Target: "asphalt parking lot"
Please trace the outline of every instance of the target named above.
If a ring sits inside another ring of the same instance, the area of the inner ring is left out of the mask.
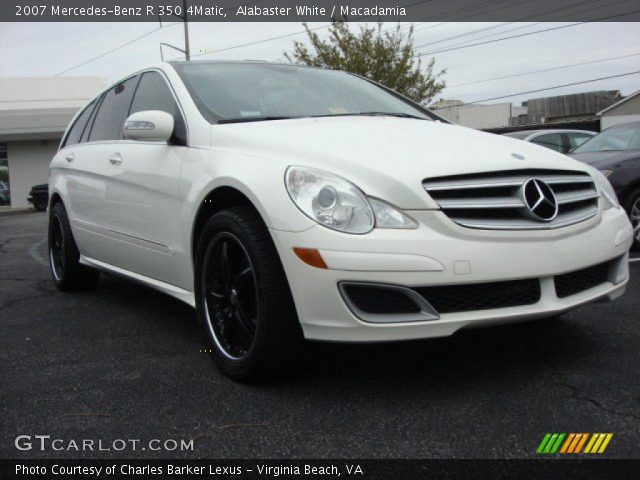
[[[544,432],[610,432],[614,434],[605,456],[640,459],[640,263],[631,264],[632,276],[627,294],[615,303],[592,305],[570,313],[558,320],[463,332],[446,339],[382,345],[313,345],[314,358],[304,373],[276,383],[254,386],[239,385],[218,374],[208,356],[192,310],[178,301],[124,280],[103,276],[95,292],[60,294],[51,282],[46,261],[46,213],[0,214],[0,458],[66,457],[273,458],[500,458],[533,457]],[[195,439],[193,452],[120,452],[17,451],[13,439],[24,434],[66,439]]]

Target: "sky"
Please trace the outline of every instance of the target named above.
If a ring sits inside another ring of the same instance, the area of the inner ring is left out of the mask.
[[[571,26],[575,22],[541,23],[515,23],[422,22],[415,24],[414,44],[419,52],[431,53],[422,58],[435,58],[435,70],[446,69],[447,88],[436,97],[471,102],[554,86],[631,72],[640,71],[640,23],[587,23]],[[96,75],[110,82],[138,69],[160,61],[159,43],[164,42],[183,47],[183,24],[166,25],[161,29],[157,23],[0,23],[0,75],[6,77],[67,75]],[[291,50],[294,40],[306,41],[302,25],[298,23],[213,23],[192,22],[189,26],[192,55],[205,51],[198,59],[243,59],[284,61],[283,52]],[[640,73],[591,83],[483,102],[488,103],[512,102],[516,106],[526,99],[597,90],[621,90],[624,96],[640,89]],[[566,27],[513,39],[447,51],[435,52],[464,44],[482,42],[562,26]],[[608,61],[477,83],[483,80],[604,59]],[[165,49],[165,59],[178,59],[181,53]],[[144,35],[145,36],[110,53],[106,52]],[[263,42],[259,41],[288,34],[295,35]],[[327,26],[323,23],[311,23],[310,28]],[[316,32],[322,36],[326,35],[327,29],[323,27]],[[396,24],[385,24],[383,28],[393,28]],[[408,31],[408,24],[403,23],[404,31]],[[87,61],[85,65],[68,70]],[[237,47],[252,42],[260,43]]]

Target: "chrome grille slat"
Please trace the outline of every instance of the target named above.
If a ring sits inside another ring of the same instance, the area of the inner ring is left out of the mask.
[[[468,228],[501,230],[542,230],[560,228],[584,221],[595,216],[598,210],[598,193],[592,177],[587,173],[558,170],[542,170],[518,170],[444,177],[424,180],[423,186],[444,213],[453,221]],[[546,222],[534,219],[528,213],[528,208],[521,193],[522,187],[531,178],[544,181],[551,189],[558,205],[558,214],[552,221]]]
[[[487,198],[478,198],[471,202],[467,199],[438,199],[439,206],[443,209],[467,209],[486,208],[490,209],[499,208],[524,208],[525,204],[521,200],[517,199],[494,197]]]
[[[437,191],[474,188],[514,187],[522,185],[527,179],[532,178],[532,175],[521,175],[523,176],[505,177],[498,177],[494,179],[483,179],[476,183],[470,183],[469,180],[446,180],[438,181],[426,180],[422,183],[427,191]],[[590,176],[579,176],[575,175],[571,176],[553,176],[537,175],[534,177],[543,181],[548,184],[589,183],[594,183]]]
[[[560,205],[594,199],[598,198],[598,193],[593,190],[583,190],[579,191],[559,193],[556,193],[557,200]]]

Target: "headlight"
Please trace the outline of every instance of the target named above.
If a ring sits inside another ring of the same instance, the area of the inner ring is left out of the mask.
[[[318,223],[332,229],[353,234],[362,234],[370,232],[375,226],[382,228],[416,228],[417,224],[407,216],[393,207],[377,199],[368,199],[358,187],[339,176],[320,170],[306,167],[290,166],[285,173],[285,186],[291,198],[298,208],[307,216]]]
[[[615,208],[619,207],[619,204],[616,193],[604,173],[596,169],[592,169],[595,179],[598,190],[605,200],[605,203],[609,205],[605,207],[606,209],[615,207]]]

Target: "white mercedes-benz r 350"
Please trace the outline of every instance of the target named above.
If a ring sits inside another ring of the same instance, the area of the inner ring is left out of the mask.
[[[556,316],[578,306],[621,296],[629,279],[628,254],[633,230],[607,179],[599,171],[550,150],[521,141],[448,124],[418,104],[378,84],[349,73],[289,65],[251,62],[172,62],[139,71],[110,86],[76,114],[51,164],[50,189],[49,255],[53,279],[63,292],[94,287],[100,272],[120,275],[167,293],[195,307],[208,339],[214,361],[225,374],[242,381],[274,375],[296,364],[304,349],[304,339],[338,342],[380,342],[446,336],[464,328]]]

